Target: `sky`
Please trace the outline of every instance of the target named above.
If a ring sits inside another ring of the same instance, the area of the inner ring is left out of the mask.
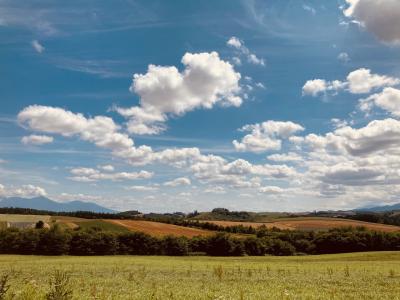
[[[15,196],[29,198],[42,195],[60,202],[74,200],[91,201],[115,210],[138,210],[144,212],[205,211],[219,206],[234,210],[265,211],[294,211],[344,209],[400,202],[400,0],[242,0],[196,1],[119,0],[111,1],[34,1],[0,0],[0,198]]]

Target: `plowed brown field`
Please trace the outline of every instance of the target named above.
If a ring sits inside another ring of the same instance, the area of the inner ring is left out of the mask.
[[[256,228],[264,225],[268,228],[276,227],[280,229],[299,230],[325,230],[333,228],[342,227],[346,227],[350,226],[355,227],[362,226],[368,229],[378,231],[391,232],[400,231],[400,227],[396,226],[351,220],[331,218],[301,218],[295,219],[287,219],[270,222],[263,223],[259,222],[244,222],[222,221],[204,221],[223,226],[234,226],[236,225],[251,226]]]
[[[128,228],[129,230],[143,232],[155,236],[164,236],[169,235],[190,237],[211,235],[215,232],[200,229],[180,226],[175,225],[156,222],[149,221],[131,220],[103,220],[105,221]]]

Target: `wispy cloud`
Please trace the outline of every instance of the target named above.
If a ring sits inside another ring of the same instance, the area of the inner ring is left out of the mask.
[[[125,72],[121,71],[121,68],[124,64],[124,62],[119,60],[104,60],[86,59],[64,58],[56,58],[51,61],[59,68],[72,71],[96,75],[102,78],[112,78],[129,77],[132,75],[127,71]]]
[[[33,40],[31,43],[32,46],[36,52],[41,54],[42,53],[44,52],[45,48],[38,40]]]
[[[302,6],[304,10],[312,14],[312,15],[316,15],[317,12],[316,9],[308,5],[304,4],[302,5],[304,6]]]

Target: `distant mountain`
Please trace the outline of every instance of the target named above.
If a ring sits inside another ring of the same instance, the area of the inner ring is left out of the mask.
[[[396,204],[383,206],[367,207],[356,209],[356,211],[371,212],[382,212],[396,210],[400,210],[400,203],[398,203]]]
[[[39,197],[28,199],[29,198],[11,197],[0,200],[0,207],[28,208],[31,209],[59,212],[89,211],[99,213],[113,213],[117,212],[94,203],[89,202],[77,201],[66,202],[62,203],[51,200],[45,197]]]

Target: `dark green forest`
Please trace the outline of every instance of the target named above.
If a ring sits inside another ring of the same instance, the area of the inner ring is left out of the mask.
[[[94,228],[90,229],[64,230],[55,225],[50,229],[41,228],[33,229],[21,229],[8,228],[0,231],[0,254],[55,255],[169,255],[173,256],[194,255],[227,256],[238,256],[249,255],[253,256],[270,255],[299,255],[375,251],[387,251],[400,250],[400,233],[389,233],[369,231],[362,228],[343,228],[333,229],[326,232],[313,232],[291,231],[262,228],[255,230],[255,234],[248,237],[236,238],[224,232],[208,237],[198,237],[190,238],[169,236],[158,238],[140,232],[118,233],[109,232]]]

